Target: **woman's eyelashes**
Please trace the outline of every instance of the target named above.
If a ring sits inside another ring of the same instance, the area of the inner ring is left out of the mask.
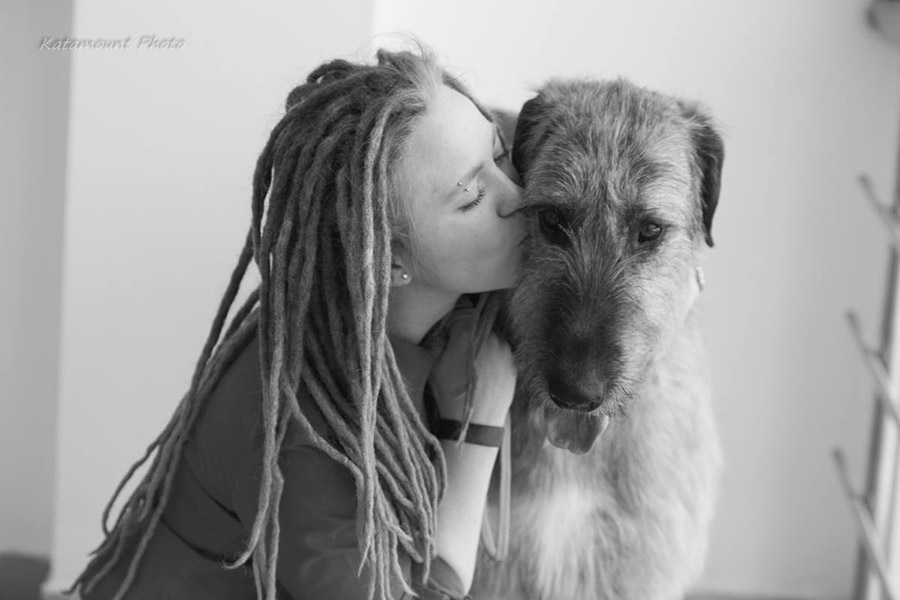
[[[486,194],[486,190],[484,186],[478,183],[476,198],[471,202],[461,207],[462,212],[467,212],[473,209],[480,204]]]

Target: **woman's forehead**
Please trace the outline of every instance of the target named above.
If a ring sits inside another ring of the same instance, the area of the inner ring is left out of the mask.
[[[461,177],[483,160],[484,148],[490,148],[493,137],[494,126],[466,96],[446,86],[440,86],[433,97],[410,137],[405,160],[401,167],[404,176],[417,192],[428,191],[442,195],[450,192]]]

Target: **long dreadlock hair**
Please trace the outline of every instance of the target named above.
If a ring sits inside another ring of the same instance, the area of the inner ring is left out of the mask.
[[[392,575],[411,593],[398,559],[400,550],[424,565],[425,577],[435,552],[436,510],[445,486],[446,468],[441,447],[422,422],[406,390],[385,330],[390,285],[392,245],[414,244],[392,174],[415,125],[437,85],[446,85],[470,98],[489,120],[493,118],[456,79],[439,68],[430,52],[420,45],[417,51],[377,51],[377,64],[367,65],[335,60],[319,66],[287,98],[285,115],[275,127],[257,163],[253,183],[251,228],[186,392],[166,427],[125,475],[102,514],[105,538],[71,588],[88,593],[123,557],[130,542],[138,544],[115,599],[125,596],[166,506],[185,443],[204,402],[223,373],[254,334],[259,340],[262,392],[263,462],[256,517],[244,552],[223,566],[232,569],[251,561],[258,598],[275,600],[279,529],[279,503],[284,482],[277,460],[289,426],[299,427],[319,449],[353,473],[357,495],[357,533],[363,568],[369,566],[368,596],[387,599]],[[476,307],[477,321],[468,365],[467,400],[470,415],[475,379],[474,356],[492,328],[501,301],[499,293],[480,294]],[[299,408],[297,397],[300,386],[307,388],[338,442],[333,443],[315,431]],[[221,332],[252,257],[260,271],[261,282],[237,311],[220,342]],[[152,457],[151,465],[126,502],[111,529],[107,526],[112,506],[133,474]],[[439,332],[447,317],[428,332]]]

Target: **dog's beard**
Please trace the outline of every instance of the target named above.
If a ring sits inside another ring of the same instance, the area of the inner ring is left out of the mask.
[[[520,394],[528,400],[526,404],[531,427],[555,447],[580,455],[590,452],[597,444],[609,427],[628,417],[631,405],[638,400],[649,362],[645,360],[641,365],[630,365],[634,371],[635,378],[630,378],[618,371],[603,396],[598,407],[590,411],[564,408],[554,402],[548,389],[546,377],[542,371],[531,372],[531,377],[522,377]]]
[[[612,421],[616,420],[627,412],[627,408],[633,399],[633,381],[627,380],[619,373],[620,365],[614,369],[607,367],[607,371],[615,373],[603,396],[596,399],[599,405],[592,410],[580,410],[561,407],[552,399],[548,384],[546,368],[524,368],[521,364],[552,364],[553,358],[545,354],[546,346],[535,343],[535,339],[526,339],[520,350],[541,348],[541,355],[519,356],[519,383],[517,393],[525,402],[521,405],[527,413],[529,425],[536,433],[556,447],[580,455],[588,453],[597,443]]]

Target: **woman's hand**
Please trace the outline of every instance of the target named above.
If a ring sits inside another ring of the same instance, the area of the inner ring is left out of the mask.
[[[492,471],[498,454],[498,448],[449,440],[441,440],[447,471],[446,492],[438,508],[437,523],[437,556],[442,558],[458,579],[458,588],[466,594],[472,584],[486,499]],[[475,325],[474,308],[456,308],[448,324],[447,341],[433,368],[429,378],[441,418],[462,421],[465,414],[465,396],[468,360]],[[511,348],[503,339],[491,332],[475,358],[476,383],[473,395],[472,423],[497,427],[504,425],[514,395],[516,375]]]
[[[473,423],[492,426],[503,426],[514,395],[516,375],[512,352],[507,342],[491,332],[474,360],[477,380],[473,396]],[[430,374],[430,381],[441,418],[461,421],[465,414],[465,392],[467,380],[467,360],[476,323],[475,315],[473,310],[462,310],[452,316],[448,329],[448,340],[444,349],[438,357]]]

